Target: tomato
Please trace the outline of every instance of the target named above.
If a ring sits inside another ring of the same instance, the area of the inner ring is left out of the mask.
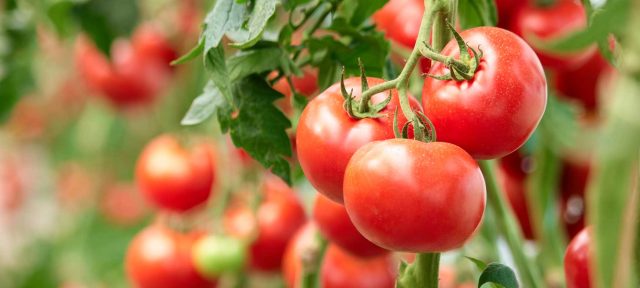
[[[146,104],[152,101],[165,86],[170,75],[170,71],[165,63],[158,61],[149,61],[137,53],[135,48],[128,41],[121,39],[115,41],[112,46],[112,59],[111,63],[86,37],[79,37],[75,46],[75,60],[77,69],[90,88],[98,92],[118,107],[122,107],[140,104]]]
[[[372,18],[378,28],[384,32],[386,37],[408,49],[412,49],[416,45],[422,18],[425,8],[423,0],[391,0],[374,14]],[[421,70],[427,72],[431,63],[430,59],[422,58],[420,62]]]
[[[159,208],[182,213],[206,202],[210,195],[215,181],[215,170],[214,155],[210,144],[199,144],[189,151],[185,150],[174,136],[168,135],[161,135],[152,140],[143,150],[137,163],[136,170],[136,179],[140,190],[149,200]]]
[[[347,212],[343,205],[334,202],[319,193],[316,197],[313,209],[313,217],[323,235],[330,241],[346,251],[356,256],[366,258],[386,254],[388,251],[370,242],[360,234],[351,221]]]
[[[507,28],[508,24],[509,24],[511,19],[520,7],[526,4],[527,0],[523,1],[513,0],[495,0],[495,4],[498,15],[498,21],[497,26],[503,28]]]
[[[171,68],[170,62],[176,59],[178,55],[176,50],[166,37],[162,33],[158,28],[150,24],[143,24],[135,30],[131,41],[137,55],[149,61],[158,61],[168,68]]]
[[[361,288],[394,287],[396,272],[396,264],[393,260],[390,254],[372,258],[359,258],[340,249],[337,245],[329,244],[325,253],[320,270],[320,281],[323,288]],[[301,287],[301,276],[303,272],[303,266],[302,259],[305,253],[312,245],[317,232],[316,227],[311,222],[298,232],[288,247],[283,265],[283,271],[286,284],[290,288],[296,288]]]
[[[255,231],[255,236],[249,248],[249,264],[252,269],[263,271],[275,271],[281,267],[282,259],[285,249],[291,238],[295,233],[306,221],[305,211],[294,191],[278,178],[270,175],[265,180],[262,190],[263,199],[254,216],[249,206],[232,206],[226,213],[224,219],[225,230],[231,235],[241,238],[251,237]]]
[[[317,73],[313,70],[304,70],[304,75],[300,77],[294,76],[291,79],[294,87],[298,93],[304,96],[309,97],[313,96],[317,92],[318,88],[317,83]],[[286,114],[291,114],[292,112],[291,97],[292,95],[290,86],[286,79],[287,78],[282,78],[273,85],[273,89],[286,96],[282,99],[277,100],[277,104],[282,110]]]
[[[598,107],[598,83],[602,76],[613,69],[600,53],[594,53],[586,63],[575,68],[571,69],[559,70],[555,78],[556,82],[556,87],[560,93],[560,95],[568,98],[577,100],[587,111],[596,111]]]
[[[18,159],[8,156],[7,158],[2,157],[0,164],[0,217],[4,217],[12,214],[22,207],[25,199],[25,186],[21,179],[20,171],[21,171]]]
[[[312,185],[321,193],[336,202],[342,203],[342,190],[344,174],[347,163],[355,151],[363,145],[372,141],[394,138],[393,127],[394,112],[398,109],[398,124],[400,128],[408,121],[400,111],[397,92],[393,89],[391,102],[379,113],[384,116],[375,119],[367,118],[358,120],[350,118],[343,106],[344,100],[340,90],[340,83],[336,83],[309,102],[300,117],[296,133],[297,153],[298,158],[305,175]],[[347,91],[353,90],[353,95],[358,98],[361,93],[360,78],[355,77],[344,80]],[[372,103],[380,103],[388,97],[389,92],[384,92],[372,96]],[[367,78],[370,88],[385,81],[377,78]],[[411,106],[419,110],[419,105],[416,100],[410,97]]]
[[[573,238],[566,250],[564,258],[564,267],[567,284],[567,288],[587,288],[591,287],[590,274],[591,249],[591,235],[592,233],[590,228],[585,228]]]
[[[527,194],[526,186],[527,174],[523,167],[526,161],[517,151],[499,160],[500,161],[498,179],[503,191],[506,195],[512,209],[519,223],[525,238],[530,239],[534,239],[534,235],[531,224],[526,192]]]
[[[224,273],[240,271],[243,268],[246,256],[246,248],[242,242],[226,236],[221,236],[209,235],[198,239],[194,245],[192,253],[193,261],[197,271],[202,275],[212,278],[217,277]]]
[[[344,196],[346,209],[355,226],[367,239],[381,247],[394,251],[417,252],[441,252],[461,247],[472,236],[483,216],[486,199],[486,192],[484,178],[475,160],[462,149],[452,144],[441,142],[426,143],[407,139],[392,139],[383,141],[378,141],[365,145],[356,152],[347,166],[344,182]]]
[[[191,251],[193,244],[202,234],[198,233],[182,234],[164,227],[158,225],[148,227],[135,236],[127,250],[125,262],[126,270],[129,280],[138,288],[151,288],[216,287],[216,280],[207,280],[197,273],[191,259]]]
[[[147,212],[147,207],[137,190],[133,185],[122,183],[117,184],[113,184],[106,189],[100,204],[101,211],[108,220],[116,224],[124,226],[128,226],[136,224],[140,222]]]
[[[587,16],[584,8],[577,0],[559,0],[550,6],[540,7],[534,4],[535,1],[529,1],[528,5],[523,6],[513,18],[510,26],[512,31],[524,38],[533,46],[543,65],[550,68],[561,69],[578,65],[584,62],[595,53],[596,47],[592,46],[581,51],[570,53],[562,53],[546,51],[541,47],[537,47],[534,40],[550,42],[564,38],[575,32],[587,28]]]
[[[560,184],[561,196],[561,215],[569,237],[573,237],[584,228],[585,223],[586,205],[585,194],[589,177],[591,170],[589,163],[578,163],[563,161]]]
[[[480,47],[484,53],[474,77],[470,81],[438,80],[429,77],[425,79],[422,98],[425,114],[433,123],[436,129],[438,141],[450,142],[463,148],[476,159],[487,159],[501,157],[511,153],[523,145],[533,132],[541,119],[546,106],[547,96],[546,79],[540,62],[531,48],[520,38],[509,31],[493,27],[479,27],[467,30],[461,33],[462,38],[474,49]],[[458,58],[459,54],[457,43],[453,40],[447,44],[442,53]],[[442,63],[435,63],[428,73],[436,75],[445,75],[449,71]]]

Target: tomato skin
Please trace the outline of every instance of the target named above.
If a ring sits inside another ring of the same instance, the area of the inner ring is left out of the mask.
[[[513,152],[523,145],[535,130],[544,112],[547,100],[546,79],[540,62],[531,48],[518,36],[504,29],[492,27],[479,27],[467,30],[461,33],[462,38],[474,49],[480,47],[484,53],[474,77],[470,81],[438,80],[429,77],[425,79],[422,98],[424,111],[436,128],[438,141],[453,143],[464,149],[476,159],[490,159],[504,156]],[[459,50],[454,40],[446,45],[442,53],[459,58]],[[446,74],[448,69],[441,63],[436,63],[431,67],[430,74],[441,75]]]
[[[396,264],[393,260],[390,254],[372,258],[359,258],[348,253],[333,244],[329,244],[325,253],[320,272],[322,288],[361,288],[394,287],[396,272]],[[314,224],[308,222],[296,235],[288,247],[283,265],[283,271],[285,282],[289,288],[300,288],[300,284],[303,266],[301,258],[303,253],[312,245],[317,232],[317,229]]]
[[[231,235],[242,238],[251,236],[255,228],[257,235],[249,247],[249,268],[260,271],[277,271],[281,266],[283,255],[287,245],[294,234],[306,221],[306,215],[303,207],[293,190],[277,177],[271,175],[266,178],[262,189],[264,200],[259,206],[255,218],[248,206],[231,207],[226,213],[224,219],[225,230]]]
[[[137,163],[136,170],[136,178],[139,188],[146,198],[159,208],[177,212],[184,212],[206,202],[210,195],[215,179],[215,172],[214,155],[210,144],[199,144],[189,151],[184,150],[175,137],[170,135],[161,135],[152,140],[143,150]]]
[[[495,1],[496,8],[498,15],[498,21],[497,26],[503,28],[507,28],[510,21],[519,8],[524,5],[528,1],[500,0]]]
[[[514,152],[500,160],[499,167],[498,180],[503,189],[503,190],[516,217],[526,239],[532,240],[534,239],[534,235],[529,214],[526,185],[527,173],[521,169],[524,160],[518,152]]]
[[[127,183],[116,183],[107,187],[100,203],[101,212],[107,219],[115,224],[123,226],[130,226],[139,223],[147,213],[148,207],[138,192],[135,186]]]
[[[533,47],[544,66],[555,69],[562,69],[568,67],[574,67],[583,63],[595,53],[596,47],[592,46],[584,50],[572,53],[565,53],[561,54],[545,51],[541,48],[535,46],[534,39],[539,39],[547,42],[564,38],[572,33],[587,28],[587,16],[584,8],[578,1],[572,0],[560,0],[551,6],[547,7],[538,7],[531,1],[520,9],[513,18],[510,25],[510,30],[522,37],[533,46]]]
[[[158,61],[166,66],[171,69],[170,62],[176,59],[178,55],[176,50],[166,37],[162,33],[158,28],[150,24],[144,24],[137,28],[132,37],[132,44],[136,51],[136,54],[148,61]]]
[[[191,287],[195,288],[216,287],[216,280],[207,280],[197,273],[192,262],[191,251],[193,244],[202,234],[198,233],[182,234],[158,225],[154,225],[146,228],[134,237],[127,251],[125,263],[127,276],[136,287],[143,288],[174,288]]]
[[[363,236],[358,231],[351,221],[344,206],[333,201],[318,193],[315,200],[313,210],[313,218],[322,234],[330,241],[345,251],[359,257],[365,258],[379,256],[388,253],[388,251],[372,243]]]
[[[591,236],[592,232],[589,226],[575,236],[567,248],[564,258],[564,267],[567,284],[567,288],[587,288],[591,287],[590,276],[590,268],[589,270],[591,255]]]
[[[454,145],[443,142],[426,143],[407,139],[391,139],[370,143],[358,150],[350,161],[346,171],[344,184],[345,206],[350,217],[356,227],[367,239],[381,247],[394,251],[415,252],[441,252],[461,247],[474,233],[483,216],[486,199],[486,192],[484,178],[475,160],[462,149]]]
[[[317,92],[318,88],[317,83],[317,72],[314,70],[303,70],[304,75],[300,77],[294,76],[291,79],[294,87],[298,93],[304,96],[309,97],[313,96]],[[289,84],[284,77],[276,82],[273,86],[274,90],[275,90],[286,96],[282,99],[278,99],[276,103],[285,114],[289,115],[293,112],[293,108],[291,104],[291,100],[292,94]],[[276,75],[275,72],[271,74]]]
[[[321,193],[336,202],[342,203],[342,188],[345,169],[350,158],[357,149],[365,144],[373,141],[394,138],[393,127],[393,116],[396,108],[400,111],[397,90],[391,90],[393,95],[391,101],[380,113],[384,116],[376,119],[368,118],[356,120],[349,117],[343,106],[344,100],[340,91],[340,83],[336,83],[309,102],[300,117],[296,133],[297,155],[305,175],[312,185]],[[354,77],[344,81],[347,91],[353,91],[353,95],[357,98],[361,95],[360,78]],[[388,97],[388,91],[373,96],[371,103],[380,103]],[[385,81],[381,79],[368,77],[367,80],[370,88]],[[407,121],[403,114],[398,111],[398,125],[400,129]],[[414,98],[409,97],[411,105],[415,109],[419,109],[419,104]]]

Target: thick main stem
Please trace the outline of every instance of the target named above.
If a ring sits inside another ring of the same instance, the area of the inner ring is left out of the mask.
[[[513,213],[508,207],[506,202],[504,196],[497,183],[492,161],[479,161],[480,167],[485,178],[487,189],[487,195],[499,229],[504,237],[511,252],[521,279],[524,283],[523,287],[533,287],[531,288],[543,287],[542,278],[540,272],[536,266],[528,260],[523,250],[523,234],[515,221],[515,217]]]
[[[416,270],[419,271],[417,280],[420,287],[429,288],[438,288],[438,275],[439,269],[440,253],[421,253],[416,255]]]

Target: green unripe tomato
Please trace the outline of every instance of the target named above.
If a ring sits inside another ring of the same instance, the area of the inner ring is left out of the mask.
[[[192,258],[197,271],[202,275],[211,278],[216,278],[224,273],[236,272],[240,270],[244,267],[246,256],[246,247],[242,242],[236,239],[224,236],[210,235],[198,240],[195,244],[192,251]]]

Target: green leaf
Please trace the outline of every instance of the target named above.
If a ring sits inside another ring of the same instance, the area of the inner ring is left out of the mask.
[[[493,282],[489,282],[485,283],[481,286],[479,287],[482,288],[505,288],[504,286]]]
[[[248,29],[247,33],[243,42],[231,44],[238,48],[245,49],[254,45],[260,38],[266,26],[269,19],[275,13],[275,9],[278,2],[278,0],[255,0],[255,6],[253,10],[249,19],[248,25]]]
[[[343,1],[336,11],[337,17],[342,19],[351,26],[356,27],[360,26],[363,23],[375,12],[384,6],[389,0],[356,0],[354,1]]]
[[[234,82],[233,90],[234,99],[239,110],[238,114],[232,116],[230,109],[222,107],[218,112],[218,117],[223,131],[229,130],[235,147],[243,148],[249,155],[288,183],[291,183],[289,163],[285,157],[291,156],[291,146],[289,138],[285,130],[292,126],[287,117],[272,103],[283,96],[270,87],[263,78],[257,75],[253,75]]]
[[[515,274],[512,269],[507,266],[497,263],[490,263],[482,273],[479,280],[478,287],[485,287],[484,284],[487,283],[493,283],[498,284],[507,288],[518,288],[519,286]]]
[[[288,56],[284,50],[276,46],[267,48],[244,51],[239,53],[228,59],[227,66],[228,66],[229,76],[232,80],[240,79],[252,74],[256,74],[277,69],[283,61],[289,60]]]
[[[204,53],[208,54],[209,50],[218,46],[222,38],[227,32],[240,29],[244,21],[246,12],[246,6],[242,4],[237,3],[233,0],[217,0],[212,10],[207,15],[204,20],[204,29],[201,38],[204,38]]]
[[[227,68],[225,59],[224,50],[221,45],[216,48],[210,49],[205,56],[205,68],[209,73],[211,79],[220,92],[225,98],[228,104],[233,106],[233,98],[230,85],[230,81],[229,74]]]
[[[483,261],[476,258],[471,257],[467,256],[464,256],[465,258],[469,260],[481,271],[486,269],[487,268],[487,264]]]
[[[622,32],[626,27],[631,9],[631,5],[629,0],[618,0],[614,1],[606,1],[605,5],[600,9],[593,9],[593,13],[590,18],[589,26],[583,30],[574,33],[562,39],[552,42],[546,42],[539,39],[532,39],[533,43],[537,46],[553,51],[560,52],[571,52],[578,51],[587,47],[596,42],[608,40],[609,35]]]
[[[549,93],[547,108],[536,133],[543,133],[548,141],[549,146],[553,151],[560,152],[574,145],[577,137],[577,131],[579,130],[578,117],[579,110],[576,106],[564,101],[559,100],[555,95]]]
[[[89,1],[78,3],[71,8],[72,15],[79,23],[82,28],[94,42],[99,49],[107,54],[110,50],[111,44],[116,38],[129,35],[133,29],[137,26],[139,14],[139,8],[136,1],[126,0],[89,0]]]
[[[177,59],[172,61],[170,65],[178,65],[186,63],[192,60],[201,55],[204,50],[204,42],[200,41],[197,46],[193,48],[188,52]]]
[[[185,116],[181,121],[181,125],[193,125],[201,123],[210,117],[213,113],[223,105],[228,105],[218,89],[210,80],[206,85],[202,94],[195,98]]]
[[[283,0],[282,3],[284,8],[288,11],[290,11],[296,8],[297,7],[311,2],[313,0]]]
[[[497,22],[497,13],[494,1],[492,0],[459,0],[458,3],[459,22],[462,30],[480,26],[495,26]]]

